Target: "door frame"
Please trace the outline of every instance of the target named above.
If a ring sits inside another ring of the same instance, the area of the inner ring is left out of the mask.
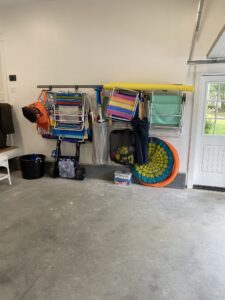
[[[2,62],[2,66],[3,84],[4,93],[5,101],[9,103],[10,103],[9,100],[9,96],[7,82],[7,72],[5,57],[5,53],[4,44],[5,40],[4,35],[0,35],[0,45],[1,55],[0,60],[2,57],[1,64]]]
[[[198,121],[198,116],[202,108],[203,109],[205,113],[205,107],[201,107],[202,102],[202,98],[205,94],[205,85],[202,84],[205,82],[205,77],[210,76],[210,77],[217,76],[225,76],[225,72],[212,72],[214,73],[206,72],[202,72],[197,74],[196,78],[195,87],[195,91],[193,107],[192,126],[190,142],[190,146],[189,159],[187,177],[187,188],[193,188],[194,183],[194,179],[195,167],[197,167],[196,160],[196,155],[198,148],[199,145],[198,140],[198,132],[197,127],[199,126]],[[202,123],[201,126],[203,126]]]

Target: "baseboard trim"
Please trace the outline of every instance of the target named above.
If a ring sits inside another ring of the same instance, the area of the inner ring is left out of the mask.
[[[200,185],[193,185],[193,189],[205,190],[214,191],[221,192],[225,192],[225,188],[221,187],[210,186]]]
[[[100,179],[110,181],[112,182],[114,178],[114,172],[116,171],[123,170],[127,170],[127,168],[123,166],[117,165],[98,165],[84,164],[81,166],[85,167],[86,171],[86,178],[95,179]],[[179,173],[174,181],[166,187],[168,188],[179,189],[185,189],[186,187],[186,174],[184,173]],[[135,184],[139,184],[139,183],[133,176],[133,183]]]
[[[113,182],[114,178],[114,173],[115,171],[126,170],[130,170],[124,166],[118,165],[100,165],[86,164],[82,164],[80,165],[86,169],[86,175],[85,177],[89,179],[99,179],[107,181]],[[167,188],[180,189],[185,189],[186,187],[186,174],[184,173],[179,173],[173,182],[167,186],[166,185]],[[45,172],[48,176],[50,168],[54,162],[49,161],[45,161]],[[135,184],[139,184],[139,183],[133,176],[133,178],[132,182]],[[18,169],[20,169],[20,165],[18,163],[17,165]]]

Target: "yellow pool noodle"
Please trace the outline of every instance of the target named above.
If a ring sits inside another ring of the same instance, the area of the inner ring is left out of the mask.
[[[108,90],[116,88],[120,88],[125,89],[146,91],[146,90],[150,91],[159,90],[165,90],[180,91],[193,92],[194,90],[194,86],[190,85],[174,84],[152,84],[132,83],[127,83],[115,82],[111,82],[113,83],[108,83],[103,85],[104,89],[108,89]]]

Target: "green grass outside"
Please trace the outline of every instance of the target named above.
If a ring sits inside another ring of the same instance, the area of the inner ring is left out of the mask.
[[[216,120],[216,125],[214,135],[225,135],[225,120]],[[208,135],[212,135],[213,133],[214,121],[212,120],[206,120],[205,125],[205,131],[204,133]]]

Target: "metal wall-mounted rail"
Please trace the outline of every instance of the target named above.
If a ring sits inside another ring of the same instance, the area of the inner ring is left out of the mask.
[[[192,59],[193,54],[195,45],[196,37],[200,27],[200,25],[202,14],[204,4],[204,0],[199,0],[198,6],[196,19],[193,35],[191,45],[189,56],[189,59],[187,60],[191,61]]]
[[[216,64],[225,63],[225,59],[204,59],[202,60],[191,60],[187,61],[187,64],[191,65],[206,64]]]
[[[72,88],[76,89],[81,88],[92,88],[94,89],[99,88],[103,88],[103,85],[85,85],[75,84],[73,85],[37,85],[37,88],[48,89],[50,90],[56,88]]]
[[[68,89],[75,89],[75,91],[79,89],[80,88],[93,88],[95,90],[96,94],[96,102],[97,104],[101,104],[101,92],[103,88],[103,85],[85,85],[76,84],[72,85],[37,85],[37,88],[46,89],[50,90],[51,91],[53,89],[59,89],[63,88]]]

